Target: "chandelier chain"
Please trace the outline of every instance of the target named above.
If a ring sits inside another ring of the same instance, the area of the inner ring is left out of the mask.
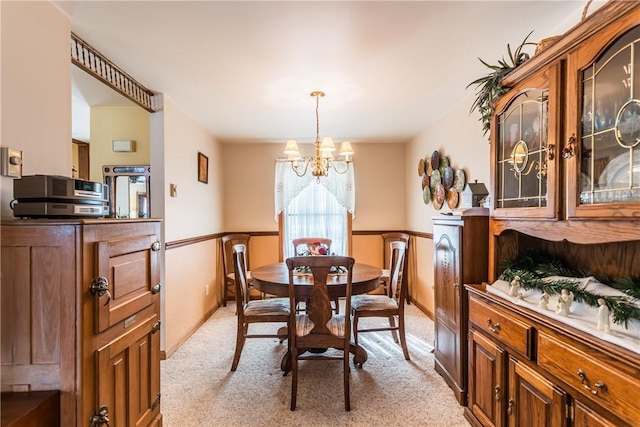
[[[321,95],[317,94],[316,95],[316,141],[320,140],[319,139],[319,96]]]

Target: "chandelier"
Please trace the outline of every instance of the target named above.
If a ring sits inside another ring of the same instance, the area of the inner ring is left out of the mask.
[[[343,174],[347,172],[352,161],[351,157],[354,153],[349,141],[344,141],[341,146],[339,154],[344,157],[344,161],[346,165],[343,169],[339,169],[334,162],[334,158],[333,153],[336,149],[332,137],[327,136],[320,139],[319,134],[319,98],[325,96],[324,92],[320,91],[314,91],[309,95],[316,98],[316,138],[314,143],[315,147],[315,157],[306,157],[303,164],[297,142],[294,140],[287,141],[284,152],[286,154],[294,172],[301,177],[305,175],[311,165],[311,174],[319,180],[320,177],[327,176],[331,167],[336,173]]]

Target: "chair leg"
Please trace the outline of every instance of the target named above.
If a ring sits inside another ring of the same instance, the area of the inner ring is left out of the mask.
[[[358,325],[359,317],[357,313],[357,311],[356,310],[353,314],[353,331],[354,341],[355,345],[358,345]]]
[[[400,343],[403,350],[404,356],[406,360],[410,360],[407,344],[406,340],[405,327],[404,316],[399,316],[399,325]]]
[[[237,335],[236,344],[236,348],[232,364],[231,371],[235,371],[237,367],[246,338],[245,336],[246,328],[238,321]]]
[[[392,335],[395,343],[397,343],[399,342],[398,337],[395,321],[395,316],[388,316],[390,328],[395,328],[391,330]]]
[[[350,405],[350,377],[349,356],[349,352],[347,348],[345,348],[343,353],[344,361],[343,367],[344,387],[345,410],[349,412],[351,408]]]
[[[228,285],[225,280],[224,285],[224,290],[223,303],[223,307],[225,307],[227,306],[228,296]]]
[[[296,409],[297,393],[298,368],[298,355],[297,348],[293,347],[291,349],[291,358],[292,370],[291,368],[292,376],[292,382],[291,397],[290,410],[293,411]]]
[[[337,298],[334,300],[335,306],[335,310],[334,310],[336,314],[339,314],[340,307],[339,304],[339,298]]]

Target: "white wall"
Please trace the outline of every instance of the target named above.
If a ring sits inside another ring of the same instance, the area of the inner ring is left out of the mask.
[[[70,32],[70,20],[50,2],[9,2],[1,1],[0,6],[2,10],[1,19],[2,56],[1,67],[1,98],[2,126],[0,130],[0,145],[23,150],[23,175],[46,174],[72,176],[71,112],[71,67],[69,46]],[[12,218],[12,213],[8,205],[13,195],[13,178],[1,177],[0,181],[1,189],[0,197],[1,201],[0,214],[3,218]]]
[[[470,90],[469,96],[456,104],[439,118],[427,129],[409,144],[407,150],[405,175],[407,191],[407,226],[409,230],[427,232],[432,232],[432,217],[447,212],[451,211],[445,203],[440,210],[436,210],[432,203],[424,204],[421,179],[418,175],[418,163],[420,158],[430,157],[436,149],[442,156],[447,156],[453,169],[463,169],[469,182],[476,180],[485,184],[489,188],[490,165],[489,161],[490,147],[488,136],[482,136],[482,125],[478,120],[478,114],[469,115],[469,109],[473,102],[473,97]]]
[[[152,114],[151,121],[152,154],[151,159],[152,181],[152,199],[160,199],[152,203],[152,209],[160,202],[164,217],[164,242],[171,242],[223,232],[222,200],[223,200],[220,144],[201,128],[168,97],[163,96],[163,111]],[[170,353],[201,324],[222,299],[217,285],[222,275],[218,263],[217,240],[208,240],[199,243],[173,248],[164,252],[163,263],[164,269],[162,300],[163,332],[162,349]],[[198,151],[209,158],[209,172],[207,184],[198,181]],[[170,197],[169,184],[177,184],[177,197]]]

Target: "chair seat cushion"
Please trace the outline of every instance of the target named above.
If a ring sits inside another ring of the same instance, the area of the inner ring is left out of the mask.
[[[351,305],[353,310],[358,311],[372,311],[393,310],[398,308],[398,304],[395,300],[383,295],[357,295],[352,297],[352,301]]]
[[[307,314],[296,314],[296,336],[304,336],[309,335],[314,326],[314,324],[311,320]],[[345,315],[335,315],[328,321],[327,326],[331,334],[342,338],[345,334]]]
[[[288,315],[290,311],[290,307],[289,300],[285,298],[269,298],[271,299],[257,300],[253,300],[248,303],[243,313],[248,316],[273,315]]]

